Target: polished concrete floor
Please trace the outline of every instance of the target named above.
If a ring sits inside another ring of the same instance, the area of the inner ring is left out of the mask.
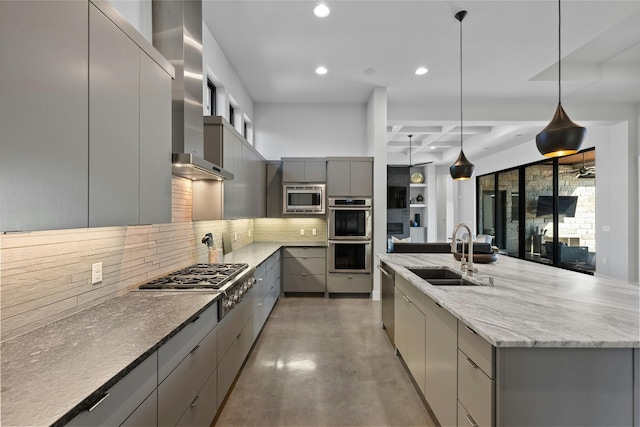
[[[337,298],[281,298],[275,307],[215,424],[221,426],[434,426],[433,422],[380,324],[380,303],[365,299]]]

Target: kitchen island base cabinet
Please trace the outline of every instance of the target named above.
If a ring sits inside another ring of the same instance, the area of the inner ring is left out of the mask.
[[[633,396],[634,380],[637,387],[639,378],[637,349],[620,348],[496,348],[496,424],[500,426],[525,425],[602,426],[639,426],[639,418],[640,400]]]
[[[426,375],[425,382],[425,397],[441,425],[446,426],[456,425],[456,400],[457,392],[456,381],[458,373],[456,360],[457,352],[457,332],[458,322],[456,318],[434,301],[427,298],[424,302],[426,306],[425,316],[426,324],[426,347],[425,362]]]
[[[396,283],[394,301],[395,342],[397,351],[399,352],[412,376],[424,396],[425,389],[426,325],[425,315],[412,299],[413,297],[411,290],[408,286],[412,286],[402,277],[396,276]]]

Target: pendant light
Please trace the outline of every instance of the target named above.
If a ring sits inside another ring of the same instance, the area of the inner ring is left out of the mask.
[[[564,110],[561,104],[561,4],[560,0],[558,0],[558,85],[558,105],[553,118],[549,124],[536,136],[536,144],[538,149],[542,155],[549,158],[563,156],[577,153],[580,149],[583,140],[586,133],[586,129],[571,121]]]
[[[461,148],[460,153],[455,163],[450,166],[450,174],[454,180],[467,180],[471,178],[474,172],[475,167],[466,157],[463,151],[463,123],[462,100],[462,78],[463,68],[462,61],[463,57],[462,52],[462,21],[467,14],[467,11],[461,11],[455,14],[455,18],[460,22],[460,142]]]

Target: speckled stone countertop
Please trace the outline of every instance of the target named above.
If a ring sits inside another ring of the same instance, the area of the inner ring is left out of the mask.
[[[474,265],[479,271],[474,278],[490,276],[495,277],[495,286],[433,286],[409,271],[406,267],[423,267],[446,266],[459,271],[460,262],[455,260],[451,254],[378,254],[378,258],[415,286],[496,347],[527,347],[640,348],[640,285],[613,279],[601,278],[512,258],[500,255],[495,263]]]
[[[62,425],[93,403],[95,399],[137,366],[199,314],[218,299],[217,293],[201,292],[171,292],[148,291],[144,292],[131,292],[1,343],[1,403],[0,418],[2,426],[18,426]],[[247,263],[253,268],[284,246],[325,246],[321,243],[292,242],[294,243],[254,243],[225,255],[224,262]]]

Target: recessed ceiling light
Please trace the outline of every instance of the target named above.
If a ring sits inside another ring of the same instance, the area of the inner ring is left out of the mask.
[[[423,75],[427,73],[428,71],[428,69],[424,67],[420,67],[416,69],[415,74],[418,75]]]
[[[328,71],[326,67],[322,66],[320,66],[316,68],[315,72],[319,75],[323,75],[327,74]]]
[[[330,14],[330,10],[328,6],[323,3],[319,3],[314,9],[314,14],[318,17],[322,18],[326,17]]]
[[[431,150],[435,150],[437,148],[435,146],[431,146],[430,148]]]

